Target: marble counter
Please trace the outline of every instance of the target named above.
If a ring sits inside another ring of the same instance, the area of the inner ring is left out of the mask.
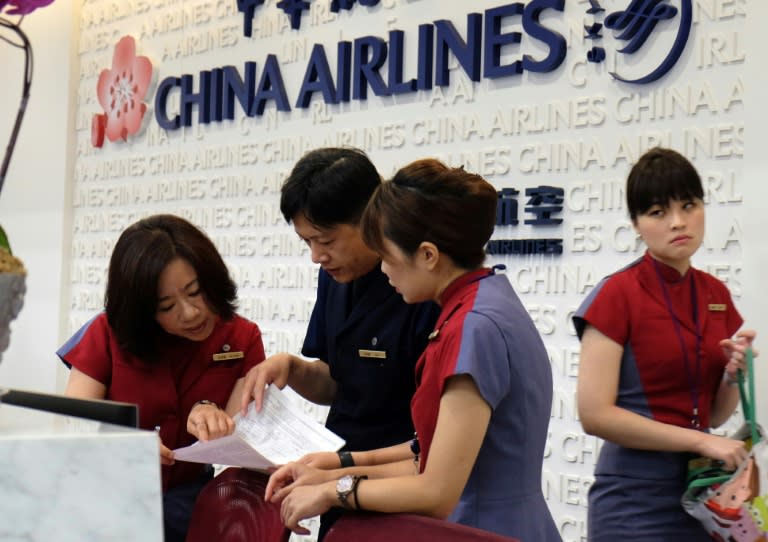
[[[0,403],[0,539],[4,542],[101,542],[163,542],[161,487],[157,437],[154,433],[17,407]]]

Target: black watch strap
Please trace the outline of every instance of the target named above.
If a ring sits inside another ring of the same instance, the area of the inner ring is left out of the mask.
[[[354,460],[351,451],[340,451],[337,452],[340,462],[341,468],[346,468],[355,466]]]

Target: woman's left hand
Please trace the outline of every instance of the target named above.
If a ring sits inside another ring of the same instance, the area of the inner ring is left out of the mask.
[[[332,474],[328,471],[317,469],[297,462],[293,462],[282,466],[270,475],[265,492],[265,500],[273,502],[278,502],[283,499],[299,486],[313,486],[334,479]]]
[[[331,508],[337,501],[334,482],[329,482],[320,485],[296,487],[283,501],[281,507],[281,517],[285,527],[298,534],[309,534],[310,530],[300,525],[298,521],[322,514]]]
[[[304,464],[318,469],[329,470],[341,468],[339,455],[335,452],[313,452],[305,455],[296,461],[299,463]]]
[[[235,425],[233,419],[223,410],[214,404],[208,403],[199,403],[194,406],[189,415],[187,422],[187,431],[201,441],[205,441],[222,437],[230,434],[234,431]]]
[[[172,465],[175,463],[174,454],[172,450],[167,447],[160,440],[159,444],[160,456],[160,461],[161,465]]]
[[[756,336],[755,330],[742,330],[736,334],[735,339],[725,339],[720,341],[720,345],[728,359],[725,369],[726,378],[730,381],[737,381],[738,370],[747,371],[746,360],[746,349],[751,346]],[[753,349],[753,356],[757,358],[758,352]]]

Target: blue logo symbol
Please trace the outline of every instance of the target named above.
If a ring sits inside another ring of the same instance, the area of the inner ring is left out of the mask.
[[[603,22],[595,21],[590,25],[585,25],[586,38],[596,42],[602,39],[601,31],[603,26],[615,32],[615,38],[628,43],[616,52],[625,55],[631,55],[639,51],[648,40],[660,22],[674,19],[679,14],[679,28],[674,42],[670,50],[659,64],[645,75],[634,78],[628,78],[615,71],[610,73],[614,78],[625,83],[646,84],[658,80],[676,64],[686,46],[692,25],[692,0],[682,0],[680,8],[667,4],[667,0],[632,0],[626,10],[612,13],[606,16]],[[603,62],[606,58],[605,49],[599,45],[595,45],[587,52],[587,58],[590,62],[597,63]],[[597,0],[590,0],[590,6],[586,13],[595,17],[605,11]]]

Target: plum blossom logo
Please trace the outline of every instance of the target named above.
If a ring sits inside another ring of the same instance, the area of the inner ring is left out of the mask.
[[[92,145],[99,148],[103,145],[105,135],[112,142],[120,139],[127,141],[128,136],[135,134],[141,127],[147,105],[143,102],[152,78],[152,65],[149,59],[143,56],[136,57],[136,46],[134,38],[130,36],[123,36],[115,47],[111,69],[105,69],[101,72],[97,85],[97,97],[105,113],[94,115],[92,122]]]

